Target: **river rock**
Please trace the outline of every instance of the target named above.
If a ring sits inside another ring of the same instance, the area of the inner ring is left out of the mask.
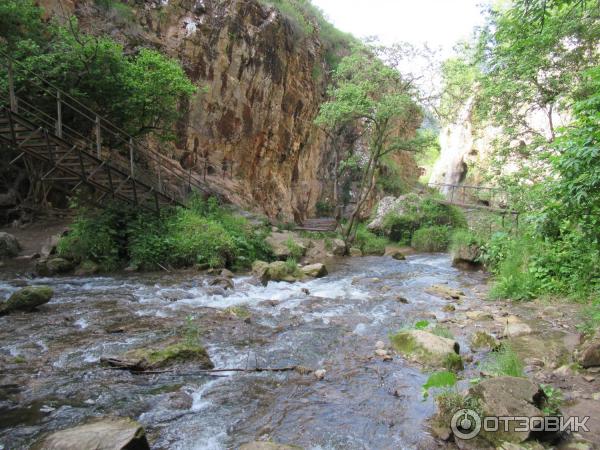
[[[469,389],[469,396],[478,401],[482,412],[485,417],[503,417],[507,416],[514,417],[536,417],[545,416],[542,411],[545,395],[539,386],[524,378],[510,377],[497,377],[484,380]],[[509,422],[509,432],[504,431],[502,426],[498,432],[483,432],[479,435],[491,443],[497,445],[503,442],[515,443],[519,444],[527,440],[530,436],[530,431],[514,431],[518,426],[517,422]]]
[[[321,263],[317,263],[301,267],[300,271],[306,276],[314,278],[321,278],[327,275],[328,273],[325,265]]]
[[[448,300],[457,300],[466,294],[461,290],[452,288],[448,286],[442,285],[434,285],[427,289],[426,288],[426,292],[433,295],[441,297]]]
[[[327,371],[324,369],[319,369],[314,372],[314,375],[317,380],[323,380],[325,377]]]
[[[505,326],[503,333],[503,337],[517,337],[527,335],[532,333],[533,331],[531,327],[516,316],[510,316],[502,320],[502,322]]]
[[[493,336],[483,331],[476,331],[471,337],[470,341],[471,349],[476,350],[491,350],[497,348],[499,345],[499,341]]]
[[[183,341],[173,341],[165,343],[161,346],[154,348],[143,348],[131,350],[125,353],[122,358],[101,358],[101,363],[113,367],[117,367],[134,371],[142,371],[158,369],[173,366],[177,364],[193,362],[195,367],[202,369],[212,369],[214,366],[205,348],[198,343]]]
[[[349,255],[352,257],[362,257],[363,255],[363,254],[360,248],[355,247],[351,247],[349,251]]]
[[[34,449],[39,450],[82,450],[86,449],[103,450],[151,450],[145,435],[145,431],[139,423],[133,420],[125,418],[105,418],[91,423],[55,432],[43,439]]]
[[[401,251],[397,250],[395,250],[389,255],[394,259],[400,261],[406,260],[406,256]]]
[[[579,362],[583,368],[595,367],[600,366],[600,337],[597,333],[593,338],[586,342],[582,347],[579,358]]]
[[[262,284],[266,286],[269,280],[268,275],[269,263],[264,261],[256,260],[252,265],[252,274],[261,281]]]
[[[36,272],[39,276],[50,276],[68,273],[75,268],[73,262],[63,258],[55,257],[44,260],[37,261],[35,268]]]
[[[278,260],[285,260],[293,255],[290,247],[297,247],[303,257],[306,253],[307,247],[302,241],[295,237],[293,233],[287,232],[281,233],[272,233],[265,241],[272,249],[273,253]]]
[[[233,290],[234,288],[234,284],[232,280],[226,277],[220,276],[221,277],[217,277],[210,281],[209,285],[215,287],[219,287],[225,290]]]
[[[298,281],[301,277],[297,274],[303,275],[302,272],[292,273],[289,266],[285,262],[281,261],[275,261],[269,265],[267,273],[268,280],[273,281],[278,281],[293,282]]]
[[[17,257],[21,249],[21,247],[17,239],[12,235],[8,233],[4,232],[0,232],[0,259],[7,258]]]
[[[394,348],[405,357],[428,366],[438,367],[442,367],[447,364],[449,360],[454,360],[459,353],[460,347],[457,341],[439,336],[422,330],[408,330],[401,331],[391,337],[391,341]]]
[[[291,445],[287,445],[270,442],[255,441],[250,443],[242,444],[239,448],[239,450],[302,450],[302,447]]]
[[[31,311],[39,306],[49,302],[53,295],[53,289],[47,286],[30,286],[13,293],[7,301],[0,305],[0,314],[7,314],[14,311]]]
[[[467,311],[466,313],[466,317],[471,320],[478,321],[482,321],[493,320],[493,316],[491,313],[483,311]]]
[[[75,271],[75,275],[84,277],[85,276],[90,276],[95,274],[99,272],[100,271],[100,267],[95,263],[91,261],[84,261],[84,262],[80,264],[78,268]]]
[[[336,256],[343,256],[345,255],[347,250],[346,243],[341,239],[333,239],[331,242],[331,249],[332,253]]]
[[[453,249],[452,253],[453,265],[460,265],[466,263],[470,265],[479,265],[480,250],[479,246],[471,244],[472,245],[460,245]]]

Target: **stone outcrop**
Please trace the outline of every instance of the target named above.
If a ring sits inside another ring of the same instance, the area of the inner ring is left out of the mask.
[[[452,365],[454,361],[458,362],[460,358],[459,354],[460,348],[459,344],[454,340],[439,336],[429,332],[421,330],[408,330],[401,331],[391,337],[392,346],[405,357],[416,362],[433,367],[443,367],[449,364]]]
[[[146,450],[150,449],[144,430],[138,422],[125,418],[105,418],[91,423],[52,433],[32,448],[39,450],[78,450],[87,449],[110,450]]]
[[[0,259],[16,257],[20,253],[21,247],[17,239],[12,235],[8,233],[4,232],[0,232]]]
[[[0,305],[0,315],[7,314],[16,311],[31,311],[36,309],[37,307],[49,302],[54,294],[52,288],[45,286],[29,286],[31,287],[26,287],[12,294],[8,300]]]

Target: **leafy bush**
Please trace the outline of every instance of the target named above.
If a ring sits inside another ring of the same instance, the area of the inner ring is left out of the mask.
[[[388,240],[382,237],[377,236],[369,231],[364,224],[359,224],[356,235],[355,244],[360,248],[364,255],[384,255],[387,244],[388,244]]]
[[[415,194],[405,195],[404,210],[402,214],[390,213],[384,218],[383,227],[385,233],[389,236],[391,240],[404,243],[410,243],[414,234],[417,229],[438,226],[446,226],[452,228],[461,228],[466,227],[466,220],[462,212],[457,208],[453,206],[440,203],[440,198],[436,195],[432,195],[422,198]]]
[[[117,269],[123,256],[123,243],[126,239],[126,234],[123,230],[128,212],[123,214],[114,206],[101,211],[92,210],[85,208],[80,209],[76,219],[72,225],[69,234],[61,238],[57,247],[58,255],[73,260],[78,263],[88,260],[97,263],[102,271],[112,271]]]
[[[433,226],[431,227],[421,228],[414,232],[411,243],[412,247],[419,251],[426,252],[445,252],[448,248],[450,237],[450,229],[446,226]]]
[[[72,232],[58,243],[60,254],[77,261],[90,260],[96,262],[106,271],[116,269],[129,261],[143,269],[156,269],[162,266],[189,267],[199,263],[215,267],[248,268],[256,259],[267,260],[272,259],[271,251],[265,241],[267,230],[254,228],[246,220],[223,209],[213,200],[204,202],[196,198],[191,200],[189,209],[179,208],[164,212],[161,218],[146,213],[134,212],[115,207],[101,212],[82,209],[72,227]]]
[[[451,371],[441,371],[437,372],[430,374],[427,380],[422,387],[423,396],[428,397],[432,389],[446,389],[452,388],[456,386],[458,380],[456,374]]]

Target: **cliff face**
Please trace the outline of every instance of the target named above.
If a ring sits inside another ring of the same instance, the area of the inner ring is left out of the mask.
[[[183,0],[128,1],[124,8],[100,8],[93,0],[40,0],[48,15],[76,15],[83,29],[89,32],[110,34],[131,49],[141,46],[153,46],[179,60],[190,77],[200,88],[199,93],[189,105],[182,105],[184,117],[177,126],[177,139],[175,145],[167,151],[187,169],[194,171],[233,203],[265,213],[270,217],[285,220],[299,219],[311,213],[330,179],[332,153],[327,147],[325,135],[312,124],[325,95],[327,67],[318,37],[298,30],[274,8],[262,6],[257,0]]]
[[[83,31],[98,35],[108,35],[121,42],[127,51],[135,51],[142,47],[153,47],[180,61],[187,74],[199,88],[198,94],[187,104],[180,105],[183,118],[177,123],[175,144],[148,142],[179,162],[197,178],[204,179],[210,189],[236,205],[262,213],[277,221],[299,221],[315,214],[317,203],[333,203],[335,158],[343,159],[349,145],[359,152],[363,144],[356,138],[336,152],[326,134],[313,124],[321,103],[326,100],[329,68],[318,30],[308,31],[273,8],[255,0],[38,0],[48,16],[62,20],[75,14]],[[395,157],[406,185],[414,184],[419,173],[412,154],[404,152]]]

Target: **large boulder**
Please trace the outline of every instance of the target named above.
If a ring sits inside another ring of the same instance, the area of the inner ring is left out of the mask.
[[[545,395],[538,385],[525,378],[507,377],[498,377],[485,380],[470,388],[467,395],[479,403],[480,411],[484,417],[541,417],[545,415],[542,411],[546,399]],[[497,432],[481,432],[480,436],[494,445],[498,445],[503,442],[518,443],[524,442],[531,437],[531,433],[527,431],[516,431],[519,425],[517,421],[508,422],[508,431],[505,431],[503,424]]]
[[[37,262],[35,267],[36,273],[40,276],[50,276],[68,273],[73,270],[75,266],[73,262],[64,258],[56,257],[45,260],[41,260]]]
[[[37,450],[81,450],[85,449],[104,450],[150,450],[143,427],[136,421],[126,418],[105,418],[91,423],[55,432],[45,438],[33,448]]]
[[[280,233],[273,233],[268,237],[266,238],[266,242],[272,249],[274,256],[279,260],[285,260],[292,256],[294,252],[300,253],[300,256],[305,256],[307,249],[307,247],[303,241],[295,237],[294,233],[286,232]]]
[[[49,302],[53,295],[53,289],[47,286],[30,286],[13,293],[7,301],[0,305],[0,315],[7,314],[14,311],[31,311],[39,306]]]
[[[320,278],[325,277],[328,273],[327,269],[325,265],[321,263],[314,264],[308,265],[300,268],[300,271],[306,276],[314,278]]]
[[[406,358],[431,367],[446,367],[449,365],[454,367],[458,363],[460,348],[458,342],[452,339],[439,336],[423,330],[405,330],[399,332],[391,337],[392,347]]]
[[[345,255],[347,251],[346,244],[342,239],[333,239],[331,242],[331,249],[332,253],[336,256],[343,256]]]
[[[278,281],[293,282],[297,281],[302,277],[302,273],[297,270],[292,270],[289,265],[285,262],[281,261],[276,261],[268,265],[270,266],[268,268],[267,274],[269,281]]]
[[[595,367],[600,366],[600,337],[598,334],[585,343],[582,347],[579,358],[579,362],[583,368]]]
[[[20,253],[21,247],[17,239],[12,235],[8,233],[4,232],[0,232],[0,259],[16,257]]]
[[[480,246],[473,244],[467,244],[463,245],[460,245],[452,249],[452,253],[453,265],[461,265],[465,264],[472,265],[479,265],[479,258],[481,253]]]
[[[397,197],[389,196],[381,199],[377,206],[374,218],[368,225],[367,228],[372,231],[382,231],[383,229],[385,217],[390,213],[401,214],[404,212],[404,205],[406,196]]]

